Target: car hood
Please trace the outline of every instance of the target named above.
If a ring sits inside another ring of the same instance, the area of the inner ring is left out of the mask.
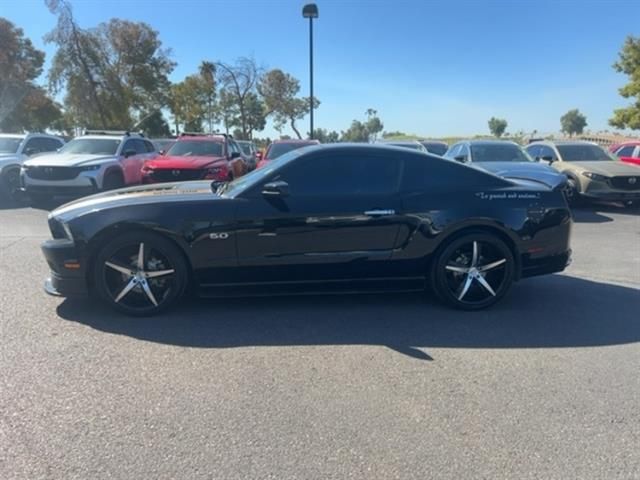
[[[583,171],[587,171],[606,176],[631,175],[639,175],[638,167],[619,161],[586,161],[584,162],[563,162],[562,167],[567,167],[572,170]]]
[[[112,155],[76,154],[66,154],[54,153],[40,155],[36,158],[31,159],[24,162],[24,166],[79,166],[90,163],[107,160],[111,160],[116,158]]]
[[[189,182],[168,183],[147,185],[120,189],[85,197],[66,204],[52,211],[50,215],[65,222],[90,212],[119,207],[128,207],[137,205],[207,199],[220,199],[221,197],[213,193],[211,186],[212,181],[193,181]]]
[[[24,157],[22,155],[14,154],[0,154],[0,166],[3,166],[8,164],[21,163]]]
[[[531,180],[543,183],[553,189],[564,185],[567,179],[565,175],[544,164],[529,162],[474,162],[472,165],[501,177],[509,179],[520,179]]]
[[[162,156],[145,163],[146,166],[153,169],[200,169],[208,167],[218,163],[226,163],[226,157],[196,156]]]

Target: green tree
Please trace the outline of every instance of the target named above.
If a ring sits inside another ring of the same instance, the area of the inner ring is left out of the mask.
[[[341,141],[352,142],[366,142],[375,141],[378,135],[384,128],[383,123],[377,115],[377,111],[370,108],[365,113],[367,119],[363,122],[357,120],[353,120],[350,127],[345,131],[342,132]]]
[[[586,116],[581,113],[578,109],[571,109],[560,118],[561,126],[561,131],[570,136],[572,136],[575,134],[580,134],[584,131],[584,127],[588,125],[587,124]]]
[[[274,117],[274,126],[280,133],[287,122],[298,138],[302,137],[296,125],[296,121],[303,119],[309,112],[309,98],[305,98],[297,97],[300,90],[300,85],[298,80],[289,74],[279,69],[274,69],[267,72],[262,78],[258,86],[258,90],[263,99],[266,109],[266,114]],[[318,108],[320,103],[318,99],[314,98],[314,108]]]
[[[162,138],[171,136],[171,130],[161,111],[157,110],[147,116],[141,121],[138,124],[137,129],[143,132],[146,136],[154,138]]]
[[[365,113],[367,117],[367,120],[365,124],[367,130],[369,134],[369,141],[375,141],[379,133],[383,131],[384,126],[380,119],[377,115],[377,111],[369,107]]]
[[[45,37],[45,41],[58,47],[53,59],[49,75],[50,89],[55,92],[65,92],[64,103],[67,111],[78,125],[106,128],[128,128],[147,113],[165,106],[169,100],[170,84],[168,76],[176,65],[169,57],[170,51],[163,48],[157,32],[144,23],[113,19],[92,29],[80,29],[73,16],[71,6],[67,0],[46,0],[47,7],[58,17],[57,26]]]
[[[366,126],[363,122],[357,120],[353,120],[350,127],[345,131],[342,132],[341,137],[341,141],[346,142],[369,142],[369,132]]]
[[[491,117],[488,122],[489,129],[492,135],[499,138],[503,135],[506,129],[508,124],[505,119],[500,119],[495,117]]]
[[[619,89],[620,95],[625,98],[633,99],[633,103],[629,107],[614,110],[614,116],[609,120],[609,124],[618,128],[628,128],[636,130],[640,129],[640,38],[636,38],[629,36],[626,40],[621,52],[619,54],[619,60],[614,65],[615,70],[628,76],[630,81],[623,87]]]
[[[319,128],[318,129],[314,129],[314,133],[313,138],[318,140],[322,143],[334,143],[338,142],[340,138],[340,134],[336,131],[329,131],[325,129]]]
[[[59,105],[48,97],[44,89],[34,83],[35,79],[41,74],[44,61],[44,53],[34,47],[30,39],[24,37],[23,30],[19,28],[4,18],[0,18],[0,76],[0,130],[11,131],[34,130],[43,130],[51,127],[62,118],[62,113]]]
[[[184,131],[199,132],[203,131],[203,123],[206,117],[206,101],[205,94],[202,87],[203,83],[202,78],[199,74],[194,74],[186,77],[183,81],[172,85],[170,93],[169,103],[169,107],[174,119],[176,132]]]

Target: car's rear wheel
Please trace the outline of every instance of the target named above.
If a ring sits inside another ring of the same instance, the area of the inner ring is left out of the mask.
[[[182,252],[171,241],[153,233],[137,232],[120,236],[108,242],[98,253],[92,266],[95,290],[99,297],[110,306],[123,313],[134,316],[147,316],[159,313],[172,306],[183,294],[188,282],[188,268]]]
[[[437,253],[432,265],[431,278],[431,284],[439,298],[447,304],[455,308],[467,310],[478,310],[491,306],[503,297],[509,290],[513,282],[515,271],[515,263],[513,255],[509,247],[497,236],[480,232],[466,234],[454,240]]]

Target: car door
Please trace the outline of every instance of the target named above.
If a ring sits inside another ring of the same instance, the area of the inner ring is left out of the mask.
[[[320,153],[298,159],[256,186],[239,205],[237,211],[238,227],[237,238],[238,260],[243,277],[258,281],[351,279],[384,276],[384,261],[390,258],[400,223],[398,189],[402,164],[392,157],[351,154],[329,155]],[[265,185],[284,181],[289,191],[286,197],[263,195]]]

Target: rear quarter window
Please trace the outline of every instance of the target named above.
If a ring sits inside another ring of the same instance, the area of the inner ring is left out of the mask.
[[[401,189],[403,193],[428,192],[453,192],[457,190],[466,190],[492,186],[508,185],[508,182],[494,176],[451,160],[445,160],[431,155],[409,156],[404,158],[404,164]]]

